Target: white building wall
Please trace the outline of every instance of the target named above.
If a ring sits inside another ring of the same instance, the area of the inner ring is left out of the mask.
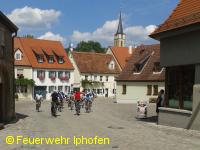
[[[85,80],[85,76],[87,75],[88,76],[88,80],[89,80],[103,82],[103,86],[99,87],[95,87],[94,89],[104,89],[104,93],[100,94],[97,95],[99,96],[105,96],[106,92],[105,93],[105,89],[108,89],[108,97],[114,97],[115,95],[115,93],[113,93],[113,89],[116,89],[116,86],[115,75],[111,74],[81,74],[81,80]],[[100,76],[102,76],[102,81],[100,81]],[[108,81],[106,81],[106,76],[108,76]],[[95,80],[95,76],[96,76],[96,80]],[[82,86],[81,89],[82,90],[83,90]],[[89,86],[88,89],[90,88]]]
[[[65,91],[65,86],[69,86],[71,91],[71,87],[72,88],[74,81],[74,71],[72,70],[55,70],[51,69],[53,70],[48,69],[50,70],[38,69],[33,69],[33,79],[35,82],[36,86],[46,86],[46,99],[50,99],[51,97],[51,93],[49,93],[49,88],[50,86],[54,86],[57,88],[54,90],[58,90],[58,86],[62,86],[63,88],[63,92],[71,92],[69,91]],[[65,71],[70,72],[70,76],[69,80],[65,81],[61,81],[58,76],[58,72],[61,71]],[[44,80],[40,80],[37,76],[37,71],[39,70],[44,70],[45,72],[45,78]],[[56,71],[56,78],[53,82],[49,77],[49,71]]]
[[[74,68],[74,80],[73,87],[80,87],[81,85],[80,86],[81,79],[80,81],[81,77],[81,76],[78,68],[70,52],[69,54],[69,58]]]
[[[18,69],[23,70],[23,74],[24,78],[31,79],[32,79],[32,68],[31,67],[19,66],[15,66],[15,79],[17,79],[17,71]],[[27,100],[25,99],[29,100],[27,99],[32,100],[33,99],[32,94],[33,88],[30,86],[28,86],[27,91],[27,93],[17,93],[19,99],[24,99]]]
[[[144,100],[149,101],[149,98],[155,98],[158,96],[153,95],[153,85],[158,85],[158,93],[162,88],[163,90],[165,86],[164,82],[117,82],[116,95],[116,102],[119,103],[135,103],[140,100]],[[152,95],[147,95],[147,85],[152,85]],[[122,85],[126,85],[126,93],[124,96],[122,93]]]

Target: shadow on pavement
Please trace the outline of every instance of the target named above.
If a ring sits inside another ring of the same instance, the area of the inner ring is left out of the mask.
[[[153,123],[157,123],[158,121],[158,116],[150,116],[152,117],[148,117],[143,119],[141,118],[142,119],[138,119],[136,120],[146,122]]]
[[[27,117],[29,117],[29,116],[24,114],[18,113],[16,113],[16,115],[15,119],[14,119],[6,124],[13,124],[18,122],[19,120],[24,119]]]

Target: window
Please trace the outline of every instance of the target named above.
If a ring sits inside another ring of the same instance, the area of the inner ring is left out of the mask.
[[[17,60],[21,60],[22,58],[22,54],[20,52],[16,52],[15,55],[15,59]]]
[[[140,73],[142,70],[145,64],[146,64],[150,57],[150,55],[147,56],[139,62],[134,64],[134,73]]]
[[[103,81],[103,76],[100,76],[100,81]]]
[[[65,86],[65,93],[70,93],[70,86]]]
[[[27,85],[22,85],[24,86],[20,85],[17,85],[16,88],[16,92],[19,93],[27,93]]]
[[[153,72],[161,72],[162,68],[160,65],[160,62],[156,62],[154,63]]]
[[[63,57],[59,57],[58,59],[58,63],[61,64],[65,63],[64,62]]]
[[[147,85],[147,95],[152,95],[152,85]]]
[[[63,86],[58,86],[58,91],[63,91]]]
[[[54,57],[52,56],[50,56],[48,61],[49,61],[50,64],[54,63]]]
[[[113,94],[116,94],[116,89],[113,89]]]
[[[37,57],[38,63],[43,63],[44,61],[44,59],[42,55],[38,55]]]
[[[122,94],[125,95],[126,93],[126,85],[122,85]]]
[[[17,77],[22,77],[23,75],[23,69],[17,69]]]
[[[56,91],[56,87],[54,86],[49,86],[49,93],[52,93],[55,89]]]
[[[44,80],[45,78],[45,71],[41,70],[38,70],[37,73],[37,78],[41,79],[39,80]]]
[[[168,107],[173,108],[189,110],[192,110],[192,105],[193,87],[195,79],[195,65],[189,65],[187,66],[169,67],[167,67],[166,76],[166,103]]]
[[[49,71],[49,77],[51,80],[55,80],[56,78],[56,71]]]
[[[59,79],[62,81],[64,81],[69,80],[70,76],[70,72],[63,71],[59,71],[58,74]]]
[[[154,88],[153,92],[154,90],[153,95],[158,95],[158,85],[153,85],[153,90]]]
[[[102,94],[102,89],[97,89],[97,94]]]
[[[97,80],[97,76],[95,74],[94,79],[95,82]]]
[[[88,80],[88,76],[86,74],[85,76],[85,80]]]
[[[106,80],[107,82],[109,77],[107,76],[106,76]]]

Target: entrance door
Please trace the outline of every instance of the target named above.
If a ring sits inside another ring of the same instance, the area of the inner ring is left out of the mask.
[[[108,88],[106,88],[105,91],[105,97],[108,97]]]
[[[47,87],[45,86],[35,86],[34,89],[34,96],[35,98],[36,94],[41,94],[42,95],[44,99],[46,99],[47,89]]]

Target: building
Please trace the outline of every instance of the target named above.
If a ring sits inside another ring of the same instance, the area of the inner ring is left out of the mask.
[[[114,47],[109,47],[106,52],[106,54],[111,54],[114,58],[121,72],[125,66],[126,63],[128,59],[132,54],[134,50],[135,49],[131,47],[133,46],[125,47],[120,47],[112,46]]]
[[[14,91],[14,70],[13,51],[13,39],[17,34],[18,28],[3,14],[0,10],[0,122],[7,122],[11,120],[15,117],[15,110]]]
[[[159,110],[158,123],[160,124],[190,129],[200,130],[200,90],[200,41],[199,43],[200,35],[200,0],[181,0],[177,6],[170,15],[150,36],[155,39],[159,40],[161,43],[161,65],[166,67],[166,79],[165,83],[166,87],[165,102],[165,107],[161,107]]]
[[[29,59],[28,58],[27,54],[26,56],[26,51],[24,49],[21,41],[20,38],[14,38],[14,49],[15,67],[15,79],[23,78],[28,79],[33,79],[32,73],[33,71],[32,66]],[[15,90],[16,94],[18,99],[32,99],[33,97],[33,87],[30,85],[16,85]]]
[[[114,36],[114,46],[119,47],[125,47],[126,36],[123,31],[122,20],[121,16],[121,12],[120,11],[119,21],[118,28],[116,34]]]
[[[27,93],[27,95],[32,95],[34,98],[36,93],[41,93],[46,99],[50,99],[51,93],[55,90],[60,90],[66,93],[70,92],[74,82],[74,76],[73,71],[74,69],[61,43],[57,41],[42,40],[38,39],[28,38],[19,38],[19,37],[15,39],[15,59],[20,58],[14,62],[16,62],[16,79],[19,74],[30,79],[32,78],[35,82],[35,85],[31,93]],[[30,92],[28,89],[22,92]]]
[[[138,101],[143,100],[148,101],[157,98],[159,90],[164,89],[164,81],[165,69],[161,67],[160,66],[160,45],[141,45],[136,48],[131,56],[128,60],[124,68],[117,79],[116,78],[117,83],[116,94],[116,102],[119,103],[135,103]]]
[[[99,96],[112,97],[115,95],[116,85],[115,81],[115,77],[119,74],[119,70],[120,71],[116,62],[112,56],[113,55],[99,53],[89,52],[73,52],[75,51],[71,52],[69,56],[72,63],[75,69],[74,73],[75,77],[74,78],[74,89],[79,89],[82,91],[83,89],[92,90]]]

